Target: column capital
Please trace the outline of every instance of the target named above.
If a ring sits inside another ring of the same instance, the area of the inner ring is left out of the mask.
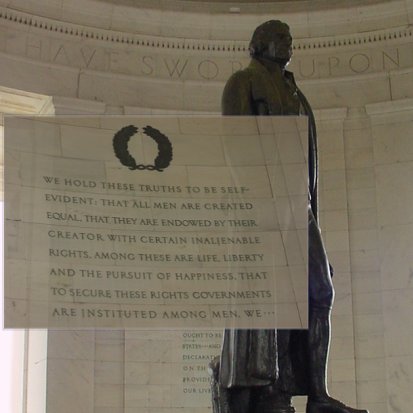
[[[41,114],[68,115],[101,115],[105,113],[106,109],[106,104],[102,102],[95,101],[75,98],[69,97],[55,96],[51,96],[41,112]]]

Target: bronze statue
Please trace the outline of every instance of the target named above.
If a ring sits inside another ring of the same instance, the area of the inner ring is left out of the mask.
[[[213,375],[213,400],[215,413],[295,413],[290,399],[295,395],[308,395],[306,413],[369,413],[365,410],[360,410],[349,407],[329,396],[326,385],[326,374],[330,337],[330,316],[334,295],[330,267],[317,222],[317,149],[315,120],[309,103],[297,86],[292,73],[285,69],[292,56],[292,39],[288,25],[279,21],[271,20],[256,28],[249,46],[252,59],[248,67],[232,75],[225,87],[222,100],[222,111],[224,115],[307,115],[309,120],[309,175],[308,236],[309,256],[308,260],[309,276],[309,330],[225,330],[221,357],[211,364]]]

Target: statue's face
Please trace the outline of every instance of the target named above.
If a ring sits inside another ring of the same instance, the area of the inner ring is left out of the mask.
[[[290,61],[293,53],[292,46],[292,38],[289,30],[285,25],[281,25],[273,31],[267,50],[263,53],[265,57],[271,60],[278,61],[283,61],[287,65]]]

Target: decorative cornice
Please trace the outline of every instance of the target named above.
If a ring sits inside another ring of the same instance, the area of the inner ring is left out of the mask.
[[[0,7],[0,20],[45,31],[83,39],[90,39],[110,43],[162,49],[169,49],[202,51],[246,53],[248,49],[248,41],[214,40],[204,40],[180,38],[167,38],[122,32],[85,26],[64,22],[9,9],[4,7]],[[399,27],[395,28],[345,35],[315,38],[295,39],[293,47],[295,51],[322,50],[337,48],[350,48],[375,43],[380,43],[392,41],[409,40],[413,37],[413,27]]]
[[[295,41],[294,50],[302,50],[327,49],[329,48],[361,46],[365,44],[386,42],[403,39],[412,38],[413,36],[413,29],[410,27],[394,28],[371,32],[366,32],[350,35],[346,35],[324,38],[300,39]]]

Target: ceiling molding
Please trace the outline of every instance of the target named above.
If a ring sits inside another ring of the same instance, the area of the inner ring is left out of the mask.
[[[146,47],[160,49],[170,49],[200,51],[209,51],[226,53],[231,52],[245,53],[248,49],[248,41],[241,41],[177,38],[143,35],[85,26],[42,17],[6,8],[0,6],[0,20],[9,25],[26,26],[40,31],[60,34],[65,36],[102,41],[106,43],[121,44],[139,47]],[[353,34],[299,39],[294,40],[294,51],[321,50],[351,47],[369,44],[378,44],[396,41],[411,41],[413,30],[411,26],[400,27]]]

